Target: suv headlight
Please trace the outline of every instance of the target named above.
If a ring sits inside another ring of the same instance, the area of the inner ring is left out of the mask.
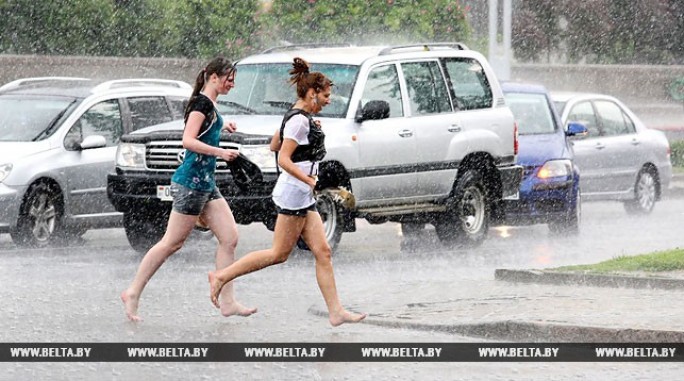
[[[116,160],[116,167],[137,168],[144,168],[145,164],[145,145],[141,144],[124,143],[120,143],[117,149]]]
[[[555,177],[572,177],[572,164],[570,160],[550,160],[545,163],[539,170],[537,173],[537,177],[541,179],[547,179]]]
[[[270,150],[269,146],[264,145],[262,146],[242,146],[241,151],[247,158],[259,166],[262,171],[275,171],[276,167],[275,157],[274,153]]]
[[[9,163],[8,164],[0,165],[0,183],[2,183],[9,175],[13,167],[13,165]]]

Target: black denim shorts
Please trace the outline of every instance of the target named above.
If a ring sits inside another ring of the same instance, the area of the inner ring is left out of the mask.
[[[223,198],[222,195],[216,186],[212,191],[207,192],[203,191],[194,190],[179,184],[172,182],[171,185],[170,193],[173,198],[172,210],[176,212],[187,215],[200,215],[205,204],[210,201]]]
[[[317,212],[316,204],[315,203],[305,208],[293,210],[281,208],[276,205],[276,209],[278,214],[279,214],[302,217],[306,217],[308,212],[310,211]]]

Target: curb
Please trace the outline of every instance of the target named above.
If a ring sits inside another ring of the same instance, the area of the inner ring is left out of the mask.
[[[527,342],[590,342],[594,343],[627,342],[638,342],[679,343],[684,342],[684,332],[676,331],[666,331],[639,329],[631,329],[611,328],[557,324],[552,324],[540,322],[508,321],[468,324],[437,324],[413,322],[405,320],[375,317],[371,314],[359,324],[366,324],[389,328],[394,328],[455,334],[463,336],[493,340],[503,340]],[[328,313],[311,306],[307,312],[317,316],[327,317]]]
[[[659,277],[640,277],[617,275],[605,275],[585,273],[561,272],[555,272],[536,270],[521,270],[495,269],[495,279],[498,280],[511,282],[553,284],[558,285],[577,285],[603,287],[612,287],[658,289],[684,289],[684,279],[680,279]]]

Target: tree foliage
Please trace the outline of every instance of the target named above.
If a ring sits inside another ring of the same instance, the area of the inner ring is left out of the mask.
[[[293,43],[352,43],[357,44],[422,42],[427,41],[466,41],[471,34],[465,15],[467,9],[457,0],[348,0],[344,1],[332,0],[273,0],[271,10],[265,14],[263,19],[269,33],[263,37],[275,44],[285,41]]]
[[[680,37],[684,31],[684,3],[680,0],[651,0],[647,1],[617,0],[567,1],[559,0],[517,0],[518,5],[513,16],[514,30],[514,49],[517,58],[526,61],[549,60],[552,53],[565,56],[571,62],[580,62],[613,64],[680,63],[684,62],[684,42]]]

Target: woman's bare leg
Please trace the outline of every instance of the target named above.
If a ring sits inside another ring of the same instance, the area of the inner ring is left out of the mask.
[[[319,214],[316,212],[308,212],[302,236],[315,257],[316,265],[316,276],[319,287],[322,293],[329,312],[329,320],[332,326],[338,326],[344,323],[359,322],[367,316],[366,314],[351,313],[342,307],[336,288],[332,263],[332,254],[331,249],[325,238],[325,233],[323,224]]]
[[[238,229],[232,213],[225,199],[221,198],[207,203],[204,208],[202,214],[204,220],[216,237],[218,241],[218,245],[216,253],[216,269],[219,270],[231,265],[235,260],[235,250],[238,240]],[[234,293],[233,282],[228,282],[223,288],[220,295],[220,306],[221,314],[227,317],[233,315],[248,316],[256,312],[256,308],[249,308],[244,306],[235,300]]]
[[[276,224],[274,232],[273,245],[271,249],[251,252],[236,261],[231,265],[215,272],[209,272],[210,296],[213,304],[219,309],[218,297],[224,285],[238,277],[261,269],[276,264],[281,263],[286,261],[300,236],[305,222],[305,218],[279,214],[277,218]]]
[[[126,290],[121,293],[121,298],[125,306],[125,310],[128,318],[132,321],[137,321],[141,320],[137,313],[140,296],[149,280],[166,260],[171,255],[181,248],[186,239],[194,227],[198,216],[186,215],[172,211],[168,221],[167,229],[162,239],[149,250],[141,261],[136,274],[132,282]]]

